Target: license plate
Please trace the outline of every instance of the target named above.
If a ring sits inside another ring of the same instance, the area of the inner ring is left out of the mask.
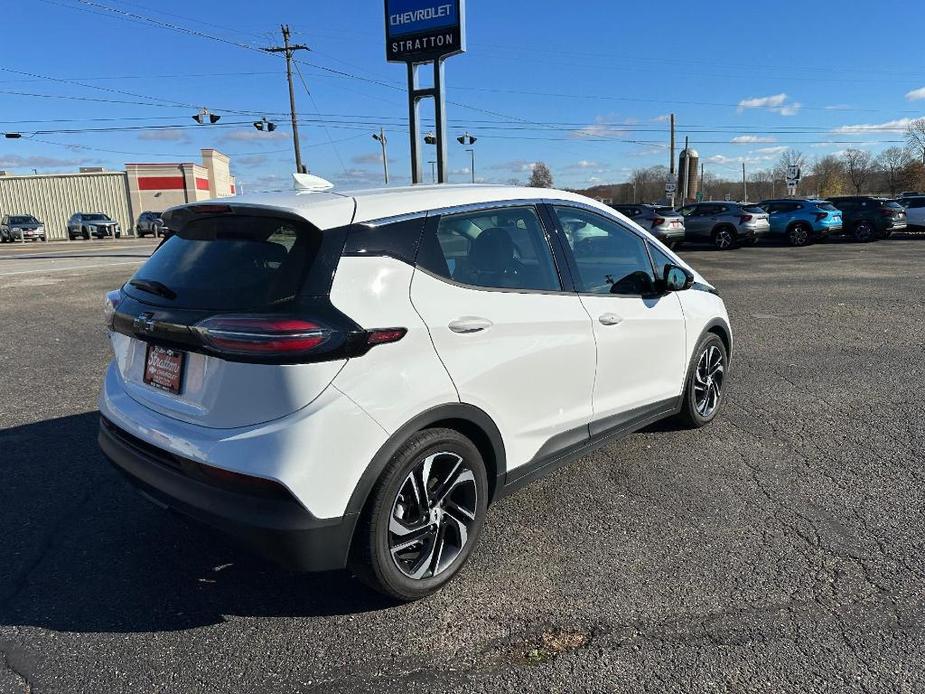
[[[180,351],[149,344],[147,348],[143,381],[146,385],[176,394],[180,393],[185,362],[185,353]]]

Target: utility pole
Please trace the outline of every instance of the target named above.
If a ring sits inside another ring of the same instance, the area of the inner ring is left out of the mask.
[[[379,133],[372,135],[373,139],[379,141],[381,145],[384,170],[384,181],[387,186],[389,183],[389,176],[387,152],[387,138],[382,127],[380,127]]]
[[[437,181],[436,175],[437,177],[436,167],[437,161],[433,160],[429,160],[428,162],[431,166],[432,174],[432,183],[436,183]]]
[[[742,180],[743,194],[743,198],[742,202],[747,202],[747,198],[748,198],[747,194],[746,171],[745,163],[743,160],[742,165]]]
[[[466,149],[470,154],[470,161],[471,183],[476,183],[475,172],[475,152],[474,148],[468,148]]]
[[[304,44],[290,44],[290,31],[288,25],[282,25],[281,28],[284,44],[283,46],[264,48],[263,51],[270,53],[284,53],[286,60],[286,68],[289,91],[292,129],[296,169],[298,173],[307,173],[307,168],[302,162],[299,138],[292,72],[292,57],[294,52],[298,50],[311,50]]]
[[[672,112],[670,115],[670,150],[669,173],[669,177],[673,182],[675,179],[675,117]],[[674,193],[671,193],[670,198],[670,204],[673,208],[675,204],[675,197]],[[635,201],[635,192],[634,194],[634,203]]]
[[[705,163],[701,162],[700,169],[700,184],[699,188],[702,200],[705,196],[704,189],[704,164]]]

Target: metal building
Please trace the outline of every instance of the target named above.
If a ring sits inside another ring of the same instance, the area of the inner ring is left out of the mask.
[[[133,229],[134,222],[129,203],[127,175],[123,172],[97,172],[20,176],[0,176],[0,215],[11,214],[31,214],[44,223],[48,239],[67,239],[67,221],[74,212],[101,212],[107,214],[119,223],[123,230]]]

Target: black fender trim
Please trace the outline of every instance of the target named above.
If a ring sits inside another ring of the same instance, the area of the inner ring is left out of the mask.
[[[380,448],[372,459],[358,482],[348,503],[344,520],[355,526],[373,490],[388,462],[411,435],[441,422],[463,422],[473,430],[460,432],[472,438],[472,433],[477,431],[483,440],[474,442],[483,452],[485,445],[489,447],[493,460],[488,461],[491,493],[490,503],[496,499],[503,487],[506,474],[506,454],[500,431],[490,416],[479,408],[469,404],[457,402],[436,406],[421,413],[397,429]],[[494,467],[494,476],[490,473]]]
[[[724,341],[727,349],[727,365],[731,370],[733,347],[733,338],[731,329],[727,321],[719,317],[711,319],[706,325],[693,343],[695,348],[708,332],[716,332],[716,328],[720,329],[725,337]],[[694,359],[693,351],[690,359]]]

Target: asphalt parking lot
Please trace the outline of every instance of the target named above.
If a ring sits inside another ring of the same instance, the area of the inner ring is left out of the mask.
[[[144,502],[119,479],[97,450],[95,402],[108,351],[101,319],[102,294],[120,284],[155,244],[149,240],[0,248],[0,692],[251,692],[623,691],[925,692],[925,471],[925,238],[906,237],[870,244],[830,243],[799,249],[760,246],[731,252],[681,251],[684,256],[718,286],[729,308],[736,340],[727,408],[712,426],[692,433],[661,424],[616,443],[498,503],[491,509],[481,543],[464,573],[437,596],[411,605],[391,606],[343,574],[288,574]]]

